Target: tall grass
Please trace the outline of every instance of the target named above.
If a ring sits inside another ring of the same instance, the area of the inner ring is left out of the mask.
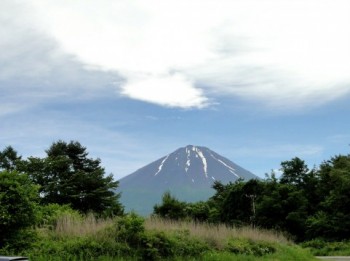
[[[273,243],[291,244],[292,242],[280,232],[249,227],[230,227],[223,224],[213,224],[190,221],[179,221],[164,219],[156,217],[150,217],[145,222],[145,228],[148,230],[152,230],[169,232],[181,230],[188,231],[191,236],[201,239],[218,249],[223,249],[227,244],[228,240],[233,238],[244,239],[255,241],[263,241]]]
[[[93,214],[89,214],[83,217],[78,217],[71,215],[63,215],[58,218],[55,226],[53,231],[56,236],[61,237],[72,236],[76,237],[91,236],[95,235],[99,232],[112,225],[114,220],[110,219],[100,219],[96,218]]]
[[[299,248],[280,233],[248,227],[236,228],[218,224],[201,223],[190,221],[175,221],[152,217],[145,220],[141,217],[134,215],[129,215],[112,219],[98,219],[94,215],[80,216],[80,215],[60,215],[53,226],[37,229],[45,229],[32,249],[25,250],[21,255],[30,256],[32,260],[65,260],[69,261],[92,260],[110,261],[119,260],[159,260],[163,259],[174,260],[248,260],[261,260],[265,261],[272,260],[314,260],[310,253]]]
[[[144,224],[146,230],[151,230],[168,232],[183,231],[187,231],[191,236],[203,239],[208,242],[213,243],[220,248],[227,244],[227,240],[231,238],[240,238],[249,239],[255,241],[262,241],[274,243],[292,244],[292,242],[285,236],[281,233],[276,231],[249,227],[232,227],[222,224],[213,224],[190,221],[180,221],[158,218],[160,217],[151,217],[146,219]],[[95,235],[99,231],[101,231],[108,227],[112,226],[115,220],[111,219],[97,219],[93,214],[89,214],[83,217],[78,217],[70,215],[64,215],[58,218],[53,232],[58,236],[74,236],[74,237]]]

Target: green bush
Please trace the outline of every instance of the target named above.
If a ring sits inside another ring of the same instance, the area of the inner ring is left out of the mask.
[[[32,260],[36,260],[40,257],[59,257],[59,260],[95,260],[99,257],[104,256],[116,257],[132,255],[132,252],[128,246],[124,243],[118,242],[111,240],[97,240],[91,237],[87,237],[83,238],[79,237],[69,238],[57,240],[42,240],[34,245],[30,252],[24,252],[23,254],[31,257]]]
[[[348,241],[332,242],[328,242],[324,240],[320,239],[313,239],[315,240],[308,241],[301,244],[302,247],[307,248],[315,255],[322,255],[326,256],[335,255],[343,255],[345,256],[350,255],[350,242]]]
[[[145,230],[144,223],[144,218],[141,217],[133,213],[132,213],[125,216],[116,218],[115,224],[104,231],[105,238],[112,238],[117,242],[126,244],[128,246],[131,253],[143,260],[157,260],[167,258],[193,256],[198,256],[209,249],[208,245],[199,239],[194,238],[190,236],[188,231],[181,231],[167,232],[161,231]]]
[[[248,239],[238,238],[234,238],[236,239],[230,239],[226,248],[227,251],[237,254],[244,254],[249,255],[260,256],[273,253],[276,252],[276,247],[271,243],[263,241],[255,241]]]
[[[130,213],[130,214],[120,217],[117,218],[115,224],[113,231],[115,234],[115,240],[128,243],[131,247],[137,247],[140,243],[140,239],[145,230],[144,223],[144,218],[143,218],[139,216],[134,213]]]
[[[156,232],[150,231],[152,232],[147,232],[142,235],[141,239],[140,250],[142,258],[142,259],[147,260],[158,260],[165,257],[169,257],[173,256],[173,249],[171,239],[163,232]]]
[[[13,246],[14,248],[26,245],[24,241],[29,239],[28,243],[33,239],[22,236],[27,234],[23,231],[36,224],[37,218],[37,202],[39,198],[38,191],[38,187],[31,182],[27,175],[14,171],[2,171],[0,174],[0,242],[0,248],[6,245]],[[20,241],[22,243],[15,246],[11,243]]]
[[[61,205],[53,203],[52,204],[44,205],[39,207],[38,216],[38,225],[41,227],[45,226],[50,228],[54,227],[57,223],[58,219],[64,216],[72,216],[77,218],[81,218],[81,214],[76,210],[74,210],[68,205]]]
[[[196,257],[200,256],[204,253],[209,250],[209,246],[203,241],[197,238],[191,237],[187,231],[177,231],[171,232],[166,233],[162,231],[145,231],[142,237],[142,243],[140,247],[140,252],[143,260],[158,260],[166,258],[183,257]]]

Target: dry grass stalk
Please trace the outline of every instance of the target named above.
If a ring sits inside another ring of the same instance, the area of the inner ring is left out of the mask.
[[[61,236],[79,236],[96,235],[98,231],[100,231],[109,226],[114,222],[110,219],[99,219],[95,218],[93,214],[88,214],[86,217],[80,218],[70,215],[64,215],[58,219],[56,224],[55,231],[56,235]]]
[[[214,224],[202,223],[191,221],[178,221],[163,219],[155,217],[152,217],[146,220],[145,225],[146,229],[162,231],[168,231],[185,230],[189,231],[190,235],[204,240],[214,246],[220,249],[226,245],[228,239],[233,238],[241,238],[250,239],[256,241],[278,242],[285,243],[291,243],[287,238],[280,233],[275,231],[259,229],[250,227],[243,227],[241,228],[229,227],[223,224]]]

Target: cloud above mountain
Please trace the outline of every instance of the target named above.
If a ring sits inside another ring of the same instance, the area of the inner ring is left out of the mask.
[[[26,2],[5,0],[0,3],[2,9],[0,31],[3,40],[0,47],[9,51],[0,53],[0,80],[8,81],[20,76],[24,79],[30,78],[39,92],[49,95],[58,95],[63,92],[72,92],[72,88],[100,93],[113,90],[119,95],[168,107],[191,108],[201,108],[209,106],[223,97],[231,97],[261,103],[265,106],[289,109],[319,105],[350,94],[350,28],[350,4],[347,0],[299,1],[280,0],[262,1],[255,0],[239,1],[190,1],[179,0],[119,1],[105,0],[101,1],[83,0],[69,1],[35,0]],[[29,85],[24,80],[21,86]],[[81,76],[86,81],[80,81]]]

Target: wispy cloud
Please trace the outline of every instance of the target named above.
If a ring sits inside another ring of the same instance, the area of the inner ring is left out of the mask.
[[[247,147],[235,148],[231,151],[233,151],[234,155],[242,157],[249,157],[251,156],[256,157],[260,155],[265,158],[280,158],[288,159],[294,157],[302,157],[317,156],[321,155],[324,149],[321,145],[314,145],[304,144],[306,145],[298,144],[284,144],[276,145],[272,144],[268,145],[259,145],[257,144],[253,147]]]
[[[8,51],[0,54],[0,79],[16,78],[19,71],[21,76],[32,77],[41,75],[41,82],[63,79],[71,86],[76,86],[75,74],[88,75],[85,70],[106,72],[110,75],[112,70],[125,80],[117,83],[117,91],[123,96],[169,107],[192,108],[204,108],[222,97],[237,97],[262,103],[267,106],[290,109],[321,105],[350,93],[350,38],[349,23],[350,2],[346,0],[325,0],[295,1],[283,0],[261,1],[256,0],[238,1],[189,1],[182,0],[150,1],[88,1],[82,0],[70,1],[36,0],[24,2],[3,0],[1,4],[1,17],[0,34],[4,40],[0,47]],[[93,79],[87,78],[83,85],[91,85],[93,90],[101,86]],[[62,73],[52,73],[57,70]]]

